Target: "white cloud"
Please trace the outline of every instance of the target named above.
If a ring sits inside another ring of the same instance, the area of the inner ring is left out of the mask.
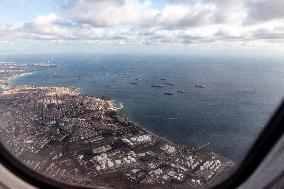
[[[23,31],[28,33],[41,35],[48,36],[59,36],[63,37],[67,35],[68,35],[69,31],[61,22],[57,16],[53,13],[51,13],[45,16],[37,16],[32,22],[28,22],[23,24],[22,29]]]
[[[69,5],[65,7],[65,13],[67,17],[76,22],[90,25],[94,27],[116,27],[120,26],[143,27],[175,28],[193,27],[203,25],[209,25],[224,22],[225,17],[229,20],[238,16],[236,9],[240,10],[242,7],[238,6],[237,5],[233,12],[227,11],[225,15],[220,15],[220,12],[224,12],[224,9],[220,11],[219,7],[215,4],[211,2],[201,3],[188,3],[184,4],[178,3],[170,3],[161,9],[154,8],[153,4],[149,1],[141,2],[137,0],[109,0],[105,1],[101,0],[97,1],[87,0],[80,0],[76,1],[72,1]]]
[[[192,27],[206,25],[210,25],[215,23],[213,16],[215,12],[215,6],[207,4],[205,5],[198,4],[183,6],[185,5],[177,4],[179,5],[170,4],[164,8],[156,18],[157,19],[156,24],[157,24],[161,27],[172,28],[179,28]]]
[[[226,1],[220,0],[203,0],[194,2],[182,1],[172,1],[158,10],[151,1],[125,0],[108,0],[104,1],[100,0],[96,1],[86,0],[75,0],[63,8],[66,18],[58,16],[54,13],[38,16],[34,19],[28,22],[6,26],[0,25],[0,41],[5,42],[19,40],[33,40],[55,42],[74,41],[78,41],[95,44],[100,43],[113,44],[178,44],[182,45],[185,44],[234,43],[238,44],[258,41],[263,42],[284,43],[284,23],[282,19],[283,15],[276,7],[275,13],[271,13],[272,9],[270,5],[263,0],[253,1],[248,2],[244,0],[238,1],[230,0]],[[257,16],[257,11],[265,11],[262,17]],[[274,4],[282,7],[282,4],[276,3]]]
[[[88,24],[97,27],[104,27],[117,26],[121,25],[126,24],[141,26],[146,26],[152,24],[156,15],[158,14],[157,10],[151,8],[151,3],[149,2],[140,3],[136,0],[124,0],[126,1],[109,0],[105,1],[101,0],[96,1],[88,0],[81,0],[77,1],[73,1],[66,7],[65,12],[68,17],[77,22]]]

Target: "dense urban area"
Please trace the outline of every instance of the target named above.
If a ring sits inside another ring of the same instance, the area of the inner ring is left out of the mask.
[[[71,183],[92,186],[99,186],[111,188],[207,188],[217,183],[230,173],[234,166],[234,162],[202,148],[184,146],[175,144],[146,130],[132,122],[125,115],[121,115],[110,99],[103,97],[94,97],[82,94],[75,88],[69,87],[18,86],[10,84],[10,80],[15,77],[31,73],[35,71],[55,68],[54,64],[18,64],[4,61],[0,65],[0,132],[1,142],[20,160],[27,166],[49,177]]]

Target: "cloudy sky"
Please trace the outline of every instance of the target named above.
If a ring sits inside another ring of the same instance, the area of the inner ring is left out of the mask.
[[[162,49],[170,51],[181,51],[186,52],[195,50],[212,51],[228,49],[254,49],[258,51],[262,49],[283,51],[284,47],[284,0],[165,0],[50,0],[0,0],[0,54],[7,53],[58,52],[64,52],[121,51],[158,51]]]

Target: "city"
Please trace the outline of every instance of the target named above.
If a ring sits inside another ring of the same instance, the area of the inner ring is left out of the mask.
[[[94,97],[83,94],[75,88],[69,87],[16,86],[9,83],[11,78],[39,70],[52,68],[56,65],[47,64],[31,65],[8,63],[0,63],[0,80],[2,89],[0,97],[0,132],[1,140],[12,153],[29,167],[36,171],[52,178],[76,184],[116,188],[207,188],[219,182],[232,171],[236,163],[207,150],[175,144],[138,126],[119,112],[109,99],[101,97]]]

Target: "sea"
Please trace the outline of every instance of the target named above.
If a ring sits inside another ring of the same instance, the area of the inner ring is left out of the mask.
[[[178,144],[187,145],[191,147],[203,147],[227,158],[240,162],[245,156],[283,99],[284,95],[284,59],[279,57],[243,56],[198,56],[176,55],[106,54],[97,54],[82,54],[14,55],[0,57],[1,61],[12,61],[18,63],[44,63],[57,64],[56,68],[34,72],[33,74],[14,79],[12,84],[19,84],[45,86],[71,86],[79,88],[82,93],[94,96],[106,96],[111,98],[115,103],[120,104],[122,108],[119,113],[126,114],[129,119],[144,128],[156,134],[166,138]],[[150,85],[162,85],[162,87],[154,87]],[[163,93],[171,93],[174,95],[167,95]],[[196,87],[196,85],[205,87]],[[178,92],[184,90],[184,93]]]

